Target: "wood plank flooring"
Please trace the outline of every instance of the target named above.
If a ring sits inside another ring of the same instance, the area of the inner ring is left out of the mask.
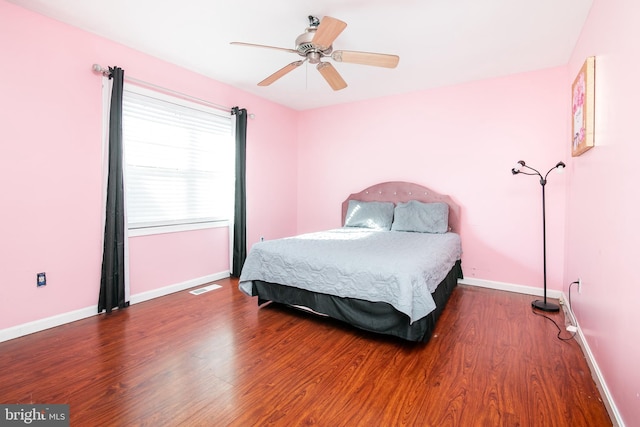
[[[563,342],[556,338],[558,331],[551,322],[532,313],[529,302],[535,297],[460,285],[456,288],[429,344],[413,344],[356,330],[344,324],[275,305],[257,308],[257,302],[238,291],[235,279],[218,280],[222,288],[195,297],[186,291],[131,306],[111,315],[101,315],[6,342],[0,344],[0,403],[69,403],[71,426],[453,426],[605,426],[612,425],[579,346],[574,340]],[[564,324],[562,313],[552,315],[560,325]]]

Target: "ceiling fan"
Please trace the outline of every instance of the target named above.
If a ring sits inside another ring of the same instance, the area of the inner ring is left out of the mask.
[[[333,90],[340,90],[346,88],[347,84],[332,64],[322,60],[329,58],[337,62],[353,63],[357,64],[390,68],[396,68],[400,58],[396,55],[355,51],[333,50],[333,42],[347,26],[345,22],[325,15],[321,22],[316,16],[309,16],[309,26],[304,33],[297,37],[295,43],[295,49],[291,49],[243,42],[231,42],[231,44],[236,45],[274,49],[295,53],[303,57],[304,59],[292,62],[259,82],[257,86],[268,86],[298,67],[307,61],[312,64],[316,64],[317,69]]]

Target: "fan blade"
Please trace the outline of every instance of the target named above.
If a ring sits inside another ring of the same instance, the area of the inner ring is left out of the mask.
[[[304,63],[304,59],[299,61],[296,61],[289,64],[274,73],[262,81],[258,83],[258,86],[266,86],[270,85],[285,75],[290,72]]]
[[[241,42],[230,42],[230,44],[235,45],[251,47],[255,47],[273,49],[280,50],[292,53],[299,53],[294,49],[292,49],[277,47],[265,45],[256,44]]]
[[[343,89],[347,87],[347,83],[343,79],[337,71],[330,63],[325,62],[321,62],[317,64],[317,69],[332,88],[335,91]]]
[[[352,51],[334,51],[331,56],[333,60],[340,62],[351,63],[390,68],[395,68],[399,61],[399,56],[386,54]]]
[[[328,16],[324,16],[313,37],[312,42],[315,45],[321,50],[325,50],[331,46],[333,42],[347,26],[345,22]]]

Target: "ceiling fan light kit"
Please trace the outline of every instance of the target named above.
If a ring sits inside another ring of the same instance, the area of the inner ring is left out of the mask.
[[[296,61],[285,66],[258,83],[259,86],[268,86],[306,62],[316,64],[316,68],[332,89],[337,91],[346,88],[347,84],[332,64],[321,60],[330,59],[336,62],[341,62],[389,68],[395,68],[399,61],[399,57],[395,55],[367,52],[333,50],[333,43],[346,27],[346,22],[325,15],[321,22],[317,17],[309,16],[309,26],[304,33],[297,37],[295,43],[295,49],[284,48],[243,42],[231,42],[231,44],[252,47],[258,47],[281,50],[292,53],[296,53],[305,59]]]

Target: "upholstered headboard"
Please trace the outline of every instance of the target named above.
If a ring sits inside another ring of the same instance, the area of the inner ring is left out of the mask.
[[[357,193],[351,194],[342,204],[342,223],[344,226],[349,200],[370,201],[383,201],[396,203],[414,200],[426,203],[437,202],[442,202],[449,205],[449,229],[454,232],[460,233],[460,206],[449,196],[440,194],[426,187],[413,183],[398,181],[377,184],[369,187]]]

